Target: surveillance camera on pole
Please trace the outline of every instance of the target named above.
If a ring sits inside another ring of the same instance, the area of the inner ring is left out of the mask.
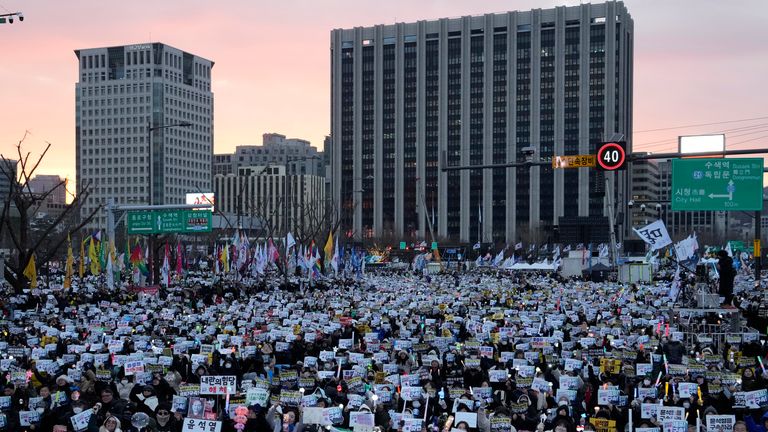
[[[14,12],[12,13],[0,14],[0,24],[6,23],[13,24],[14,22],[14,17],[18,17],[19,21],[24,21],[24,17],[22,13],[20,12]]]

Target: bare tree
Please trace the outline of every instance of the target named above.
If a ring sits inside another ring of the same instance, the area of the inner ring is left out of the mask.
[[[35,214],[44,200],[56,189],[65,186],[64,179],[51,189],[41,193],[34,193],[29,184],[32,177],[51,146],[50,142],[36,160],[30,160],[30,152],[23,155],[22,145],[28,133],[23,137],[16,146],[20,174],[16,175],[10,164],[10,160],[0,153],[0,173],[8,180],[10,187],[0,217],[0,236],[7,230],[11,241],[13,258],[5,265],[4,278],[18,292],[25,288],[29,282],[23,273],[30,259],[35,255],[37,263],[45,263],[53,258],[70,235],[75,234],[87,224],[102,207],[97,207],[87,217],[77,220],[82,204],[90,194],[90,185],[85,185],[70,204],[58,217],[47,219],[34,219]],[[14,220],[11,205],[18,213],[18,220]]]

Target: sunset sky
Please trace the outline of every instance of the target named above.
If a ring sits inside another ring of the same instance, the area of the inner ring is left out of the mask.
[[[284,0],[278,1],[136,0],[129,2],[72,0],[0,0],[0,13],[23,11],[25,22],[0,25],[0,102],[0,154],[15,158],[14,144],[29,130],[24,149],[37,155],[49,141],[53,146],[38,173],[63,175],[75,181],[75,88],[78,66],[74,49],[154,42],[165,43],[215,61],[212,73],[215,102],[215,153],[231,152],[236,145],[261,143],[261,133],[274,132],[308,140],[322,148],[322,138],[329,133],[330,82],[329,51],[330,29],[413,21],[578,4],[578,1],[554,0],[473,1],[463,0]],[[674,150],[678,135],[725,131],[729,148],[767,147],[768,143],[768,31],[768,1],[673,0],[626,0],[626,4],[635,22],[634,150]],[[680,129],[672,127],[695,124],[711,125]]]

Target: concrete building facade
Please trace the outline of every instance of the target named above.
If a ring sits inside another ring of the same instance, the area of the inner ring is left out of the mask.
[[[77,184],[79,188],[90,186],[92,193],[80,212],[84,217],[111,197],[119,204],[184,204],[186,192],[210,191],[212,170],[214,101],[211,85],[212,61],[161,43],[142,44],[76,50],[79,68],[76,86],[76,146]],[[106,214],[100,214],[91,222],[92,227],[106,226]]]
[[[632,111],[633,20],[622,2],[567,7],[333,30],[331,34],[331,90],[332,194],[342,216],[343,229],[359,238],[390,235],[402,238],[427,238],[430,221],[437,237],[464,242],[514,243],[530,234],[556,227],[562,218],[608,217],[604,175],[615,190],[615,203],[626,203],[630,191],[626,173],[607,173],[587,169],[553,170],[549,167],[508,168],[443,172],[439,167],[521,162],[533,150],[535,159],[547,161],[554,155],[594,154],[599,143],[623,134],[631,153]]]

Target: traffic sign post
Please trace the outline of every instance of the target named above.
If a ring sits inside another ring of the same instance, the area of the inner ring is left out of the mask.
[[[673,211],[690,211],[703,210],[726,211],[757,211],[762,209],[763,183],[763,159],[757,158],[726,159],[721,158],[710,158],[706,159],[678,159],[672,161],[672,179],[671,206]]]
[[[170,209],[168,210],[153,210],[129,211],[127,215],[127,229],[129,235],[144,234],[183,233],[195,233],[210,232],[212,228],[212,212],[205,210]]]

